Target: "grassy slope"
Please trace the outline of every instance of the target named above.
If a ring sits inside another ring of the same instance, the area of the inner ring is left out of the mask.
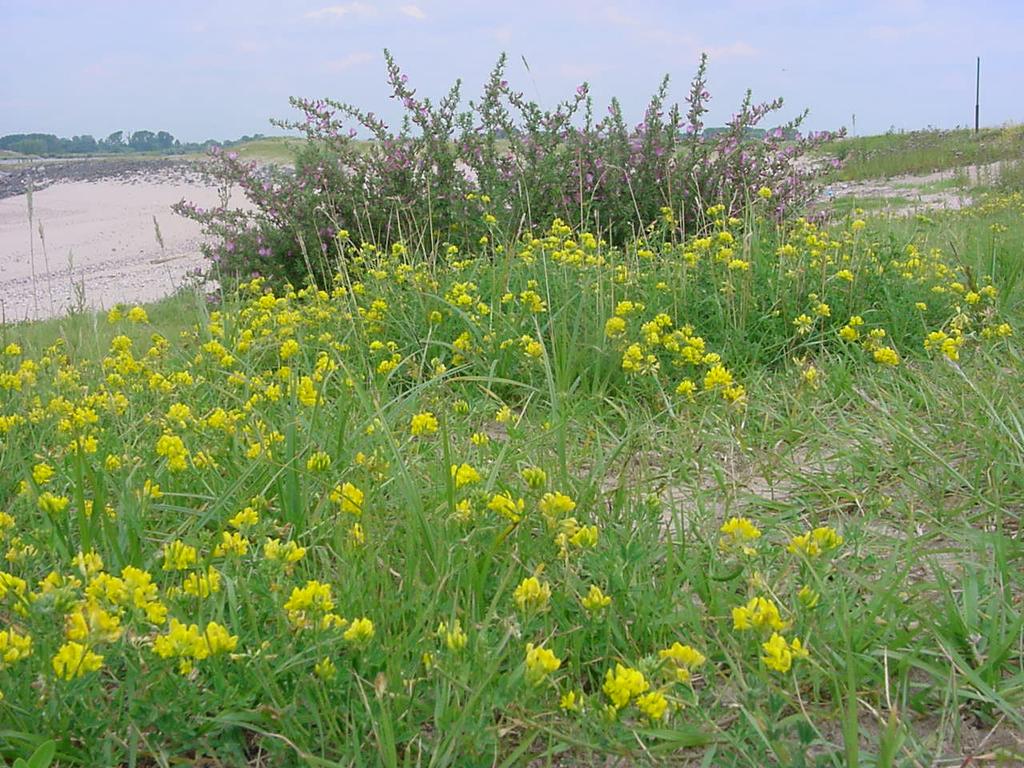
[[[289,164],[294,163],[295,154],[304,144],[304,140],[290,137],[270,137],[242,143],[231,148],[230,151],[237,152],[244,160],[254,160],[264,163]]]
[[[921,174],[1004,160],[1019,160],[1024,158],[1024,126],[1009,126],[1001,128],[985,128],[976,137],[971,130],[937,131],[919,131],[843,139],[826,146],[824,152],[842,160],[845,166],[836,174],[839,180],[857,180],[883,178],[906,174]]]

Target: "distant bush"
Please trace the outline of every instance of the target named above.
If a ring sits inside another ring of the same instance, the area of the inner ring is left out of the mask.
[[[87,134],[68,138],[42,133],[0,135],[0,149],[30,155],[45,157],[101,154],[121,154],[147,152],[166,154],[178,154],[208,150],[216,146],[224,147],[263,138],[262,134],[244,136],[239,139],[220,142],[211,139],[203,142],[182,142],[166,131],[139,130],[134,132],[116,131],[98,140]]]
[[[613,99],[604,117],[596,120],[587,84],[549,111],[510,87],[504,76],[506,57],[499,58],[480,97],[463,109],[459,82],[438,103],[419,97],[389,53],[385,52],[391,97],[402,104],[406,113],[397,131],[371,112],[334,100],[290,99],[304,119],[276,124],[303,132],[307,140],[293,170],[256,167],[232,153],[214,150],[211,173],[221,185],[240,185],[256,207],[248,214],[221,208],[203,210],[183,202],[178,211],[201,222],[215,238],[207,250],[222,276],[260,274],[282,281],[327,283],[345,249],[336,234],[346,230],[352,239],[385,247],[402,239],[433,259],[471,247],[506,248],[525,233],[558,218],[596,231],[613,244],[641,235],[656,222],[668,225],[672,238],[700,226],[706,206],[720,201],[736,213],[763,187],[771,190],[771,203],[779,217],[799,208],[811,195],[814,164],[794,162],[827,135],[803,137],[796,131],[804,116],[767,132],[756,126],[783,105],[781,99],[755,105],[749,93],[725,129],[705,134],[703,120],[710,95],[706,88],[706,56],[702,58],[684,107],[667,104],[668,76],[651,99],[640,124],[627,126],[619,102]],[[370,142],[357,140],[361,130],[370,135]]]

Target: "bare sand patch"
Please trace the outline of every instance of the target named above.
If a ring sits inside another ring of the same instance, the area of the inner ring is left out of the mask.
[[[105,309],[119,302],[134,303],[159,299],[176,291],[206,261],[201,253],[202,234],[199,224],[171,212],[171,205],[185,198],[205,208],[219,204],[218,190],[195,178],[161,172],[139,178],[60,182],[33,193],[34,223],[29,227],[27,194],[0,199],[0,306],[3,322],[37,319],[64,314],[77,305],[75,284],[79,284],[86,308]],[[237,193],[230,203],[238,204]]]

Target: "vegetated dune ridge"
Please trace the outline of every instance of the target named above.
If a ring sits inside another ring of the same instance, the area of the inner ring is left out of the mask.
[[[30,227],[28,194],[23,190],[0,200],[0,310],[5,323],[61,315],[82,304],[90,308],[107,308],[118,302],[134,303],[158,299],[173,292],[205,262],[200,249],[202,235],[198,224],[174,214],[169,207],[184,198],[206,208],[220,203],[218,190],[206,184],[195,166],[177,161],[119,161],[97,160],[43,165],[32,173],[32,222]],[[233,206],[246,203],[237,191],[229,201]]]

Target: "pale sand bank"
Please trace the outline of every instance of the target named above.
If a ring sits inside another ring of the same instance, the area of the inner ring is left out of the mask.
[[[206,208],[219,203],[217,188],[168,176],[152,175],[144,179],[61,182],[33,193],[34,225],[29,229],[26,194],[0,200],[0,304],[5,322],[43,318],[66,313],[75,303],[74,283],[83,282],[85,302],[89,308],[106,309],[119,302],[134,303],[162,298],[179,288],[191,272],[206,265],[199,248],[203,238],[198,224],[174,214],[169,207],[184,198]],[[30,233],[33,241],[36,288],[33,296]],[[154,225],[155,216],[164,243],[161,249]],[[45,238],[46,260],[38,227],[41,221]]]

